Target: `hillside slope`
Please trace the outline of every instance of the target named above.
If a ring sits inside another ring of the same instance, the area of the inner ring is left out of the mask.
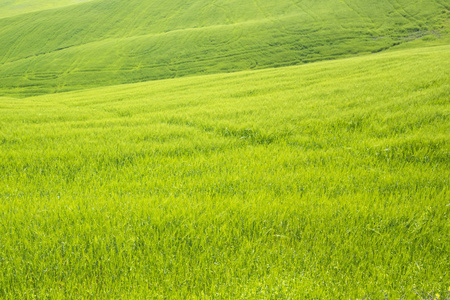
[[[450,169],[450,45],[369,55],[361,57],[282,68],[164,80],[20,99],[0,98],[0,271],[0,298],[110,299],[432,299],[428,295],[440,294],[442,299],[450,297],[449,187]]]
[[[440,38],[442,29],[447,26],[450,4],[441,0],[381,0],[377,1],[355,0],[263,0],[247,1],[225,0],[221,1],[199,0],[188,1],[180,0],[157,1],[123,0],[116,1],[95,0],[58,8],[13,16],[0,19],[0,95],[24,96],[100,86],[209,73],[216,73],[290,65],[380,51],[425,36]],[[13,10],[3,3],[0,9],[6,15]],[[61,5],[75,1],[53,1]]]
[[[93,0],[23,0],[19,1],[15,0],[2,0],[0,4],[0,18],[4,18],[27,13],[32,12],[45,10],[52,9],[79,3]]]

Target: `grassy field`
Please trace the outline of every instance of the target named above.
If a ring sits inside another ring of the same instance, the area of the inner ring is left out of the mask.
[[[450,3],[446,0],[256,0],[252,1],[176,0],[5,0],[0,2],[0,299],[427,299],[450,299]]]
[[[0,4],[0,61],[0,96],[15,96],[19,97],[149,80],[294,65],[376,52],[423,39],[448,42],[450,3],[444,0],[374,0],[261,0],[247,1],[225,0],[220,1],[202,0],[191,1],[179,0],[159,1],[125,0],[119,1],[102,0],[88,1],[62,0],[16,1],[8,0]]]
[[[7,97],[0,98],[0,298],[73,298],[326,299],[426,299],[450,297],[450,199],[449,195],[450,159],[450,45],[405,50],[283,68],[173,79],[18,99]]]
[[[27,13],[45,10],[51,9],[58,8],[87,1],[92,1],[90,0],[18,0],[2,0],[0,7],[0,18],[5,18]]]

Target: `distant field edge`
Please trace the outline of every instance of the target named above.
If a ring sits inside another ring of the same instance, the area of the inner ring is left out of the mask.
[[[0,19],[8,18],[30,13],[49,10],[74,5],[80,4],[86,2],[93,1],[95,0],[64,0],[54,1],[30,0],[20,1],[19,5],[13,1],[8,1],[0,6]]]

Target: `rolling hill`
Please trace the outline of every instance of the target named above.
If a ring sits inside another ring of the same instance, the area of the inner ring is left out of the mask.
[[[19,1],[15,0],[3,0],[0,6],[0,18],[4,18],[27,13],[32,12],[46,10],[76,4],[91,0],[23,0]]]
[[[0,6],[0,77],[0,95],[21,96],[50,93],[101,86],[211,73],[217,73],[293,65],[381,51],[421,38],[441,40],[443,31],[448,30],[449,3],[441,0],[424,1],[394,0],[367,1],[363,0],[326,0],[322,1],[302,0],[211,1],[207,0],[185,1],[177,0],[163,1],[142,1],[138,0],[116,1],[103,0],[87,1],[9,1]],[[26,13],[17,14],[19,9]],[[40,6],[43,10],[34,12]]]
[[[412,298],[438,294],[444,299],[450,296],[449,202],[450,154],[450,46],[413,49],[299,66],[155,81],[20,99],[0,97],[0,298],[47,298],[258,299],[351,299]]]
[[[262,0],[248,1],[226,0],[159,1],[115,0],[6,0],[0,2],[0,299],[431,299],[450,299],[450,133],[450,61],[449,2],[444,0],[421,1],[399,0]]]

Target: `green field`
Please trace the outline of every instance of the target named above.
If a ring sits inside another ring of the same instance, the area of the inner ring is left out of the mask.
[[[0,7],[0,18],[4,18],[22,14],[39,11],[51,9],[58,8],[87,1],[93,1],[91,0],[23,0],[19,1],[15,0],[2,0]]]
[[[377,52],[420,39],[439,40],[448,39],[450,3],[444,0],[322,0],[261,0],[247,1],[225,0],[219,1],[203,0],[187,1],[183,0],[155,1],[129,0],[125,1],[98,0],[4,18],[0,19],[0,95],[19,96],[42,94],[94,87],[167,78],[284,66]],[[35,1],[34,8],[41,3],[61,5],[77,1],[41,1]],[[5,6],[3,15],[12,10]]]
[[[416,292],[450,294],[449,230],[450,126],[450,46],[443,46],[286,68],[169,80],[22,99],[3,98],[0,102],[1,191],[0,222],[0,296],[112,297],[127,296],[223,298],[384,298],[414,297]]]
[[[367,0],[191,1],[75,1],[3,1],[0,5],[0,299],[450,299],[450,46],[448,1]]]

